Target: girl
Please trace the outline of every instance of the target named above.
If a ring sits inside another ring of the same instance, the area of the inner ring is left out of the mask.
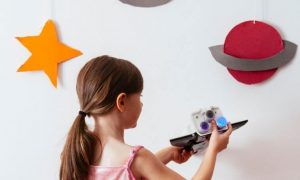
[[[170,169],[165,165],[172,160],[178,163],[182,163],[190,159],[191,153],[175,147],[168,147],[154,154],[141,146],[134,146],[127,145],[124,141],[124,129],[135,128],[143,105],[140,101],[141,93],[143,89],[143,78],[138,68],[128,61],[107,56],[101,56],[88,61],[78,74],[76,89],[81,109],[74,122],[68,134],[65,146],[61,155],[60,180],[79,180],[88,179],[92,180],[109,179],[113,180],[120,179],[124,180],[145,179],[150,179],[159,180],[170,179],[175,180],[184,179],[182,176]],[[218,134],[215,122],[213,122],[213,131],[208,148],[204,156],[203,161],[193,178],[206,180],[211,179],[215,164],[217,153],[226,148],[232,129],[229,123],[229,129],[223,134]],[[93,117],[95,124],[93,131],[89,130],[85,122],[85,116]]]

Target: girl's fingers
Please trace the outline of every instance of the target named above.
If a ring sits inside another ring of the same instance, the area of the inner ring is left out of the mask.
[[[232,133],[233,129],[231,124],[229,121],[228,126],[228,128],[226,132],[224,133],[227,137],[228,136]]]
[[[186,161],[192,154],[188,151],[184,150],[182,154],[183,157]]]
[[[190,156],[190,152],[189,152],[185,150],[184,150],[182,154],[184,156]]]
[[[211,123],[212,127],[212,131],[217,131],[217,126],[215,120],[212,120]]]

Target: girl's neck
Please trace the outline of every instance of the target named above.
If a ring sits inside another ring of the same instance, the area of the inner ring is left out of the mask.
[[[124,138],[124,129],[121,124],[119,120],[116,116],[110,115],[106,115],[108,116],[95,117],[95,123],[94,134],[100,138],[102,145],[103,145],[111,141],[111,140],[118,141],[122,143],[125,143]]]
[[[97,165],[101,162],[102,154],[105,146],[106,147],[115,147],[117,143],[118,144],[125,144],[124,139],[124,128],[118,124],[119,121],[112,116],[101,116],[99,117],[94,117],[95,121],[95,124],[93,134],[97,136],[100,140],[101,142],[101,146],[97,146],[96,145],[93,159],[92,164]]]

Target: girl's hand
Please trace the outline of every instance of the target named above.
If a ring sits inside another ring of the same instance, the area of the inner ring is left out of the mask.
[[[182,148],[177,147],[173,146],[170,146],[161,150],[155,154],[158,159],[165,164],[170,163],[168,162],[173,161],[180,164],[185,162],[191,157],[192,153],[192,151],[187,151]]]
[[[228,127],[227,131],[222,134],[219,133],[217,127],[216,122],[213,120],[211,124],[212,124],[212,134],[210,138],[209,143],[208,149],[214,151],[212,152],[218,153],[227,148],[227,146],[229,142],[229,138],[232,132],[232,128],[231,123],[228,123]]]
[[[176,147],[170,147],[171,159],[175,162],[179,164],[186,162],[191,156],[192,155],[192,151],[187,151],[182,148]]]

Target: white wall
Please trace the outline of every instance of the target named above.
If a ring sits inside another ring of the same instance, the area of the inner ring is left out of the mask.
[[[137,65],[143,73],[145,84],[143,96],[144,108],[136,129],[128,130],[126,139],[129,144],[141,144],[154,152],[169,144],[169,139],[182,132],[190,120],[191,113],[202,107],[218,105],[229,120],[233,122],[249,118],[249,124],[232,134],[229,149],[219,154],[213,179],[236,180],[268,179],[275,180],[287,179],[292,180],[300,179],[299,163],[300,159],[299,129],[300,125],[300,63],[298,54],[287,66],[279,69],[273,77],[264,83],[250,86],[239,83],[231,77],[225,68],[214,61],[207,47],[214,45],[222,44],[229,30],[242,21],[255,18],[269,23],[278,29],[284,39],[300,44],[299,0],[267,0],[263,1],[253,0],[201,1],[197,0],[175,0],[164,6],[153,8],[142,8],[132,7],[121,3],[117,0],[34,0],[12,0],[8,1],[2,0],[0,8],[0,40],[1,62],[0,78],[1,82],[0,167],[0,179],[26,179],[30,180],[51,179],[58,179],[60,161],[59,157],[68,130],[79,109],[75,88],[75,81],[79,70],[90,58],[105,54],[128,59]],[[58,27],[61,41],[82,51],[84,54],[60,65],[58,90],[54,88],[43,72],[16,73],[17,68],[31,55],[14,37],[39,34],[47,18],[54,19]],[[189,179],[197,169],[201,161],[201,157],[193,157],[189,162],[181,165],[171,163],[170,167]]]

